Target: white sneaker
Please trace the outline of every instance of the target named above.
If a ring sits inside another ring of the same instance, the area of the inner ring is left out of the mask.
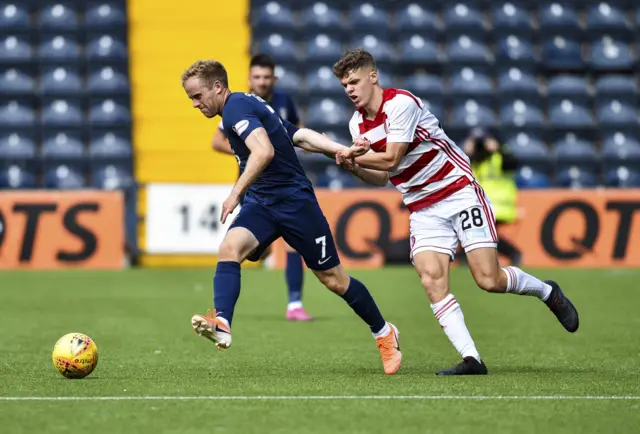
[[[218,350],[226,349],[231,346],[232,340],[230,327],[222,320],[215,316],[215,310],[209,309],[206,316],[204,315],[197,314],[192,317],[192,327],[197,334],[210,340],[215,344]]]

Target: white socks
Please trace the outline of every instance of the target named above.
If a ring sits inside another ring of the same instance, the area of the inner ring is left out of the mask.
[[[287,310],[292,310],[304,307],[302,301],[297,301],[295,302],[289,302],[287,306]]]
[[[378,332],[376,333],[372,333],[374,338],[378,338],[383,337],[389,334],[391,330],[390,326],[388,322],[385,322],[385,324],[383,328]]]
[[[434,314],[450,341],[463,358],[468,357],[472,357],[481,362],[480,356],[475,346],[475,344],[466,326],[463,313],[458,303],[453,294],[450,294],[439,302],[431,305],[432,310]]]
[[[529,295],[537,297],[543,301],[547,300],[552,290],[551,286],[528,274],[516,267],[510,266],[502,269],[505,271],[507,278],[507,288],[506,292],[521,295]]]

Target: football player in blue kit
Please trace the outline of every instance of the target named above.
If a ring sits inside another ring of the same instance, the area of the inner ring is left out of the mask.
[[[281,118],[290,122],[295,125],[300,126],[300,122],[294,102],[290,96],[276,88],[277,77],[275,73],[276,64],[269,56],[262,54],[256,54],[251,59],[249,67],[249,84],[250,92],[259,96],[271,106]],[[292,321],[308,321],[312,319],[303,306],[302,297],[304,271],[301,255],[286,244],[286,267],[285,272],[288,294],[288,299],[286,319]],[[219,152],[234,155],[223,127],[224,123],[220,122],[212,140],[212,148]],[[272,252],[269,247],[262,256],[267,256]]]
[[[341,297],[369,327],[380,351],[385,373],[391,375],[399,369],[402,357],[399,347],[397,327],[385,321],[365,284],[347,274],[340,262],[329,225],[319,206],[312,186],[296,156],[294,143],[306,150],[333,155],[347,148],[310,129],[300,129],[286,120],[282,120],[268,104],[259,97],[251,94],[230,91],[227,73],[223,65],[215,60],[196,61],[182,76],[183,87],[192,103],[207,119],[222,115],[224,132],[239,163],[241,174],[223,205],[221,219],[223,223],[239,204],[240,198],[244,197],[243,205],[219,247],[219,259],[214,280],[214,310],[205,315],[193,315],[191,324],[196,333],[212,341],[219,350],[229,348],[232,342],[231,328],[235,306],[240,293],[241,275],[240,263],[246,259],[255,261],[272,242],[281,237],[293,248],[301,254],[306,264],[327,288]],[[358,155],[368,151],[362,148],[350,151]],[[374,170],[369,176],[379,176]]]

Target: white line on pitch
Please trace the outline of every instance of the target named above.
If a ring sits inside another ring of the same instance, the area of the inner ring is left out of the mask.
[[[148,401],[187,401],[196,400],[227,401],[254,401],[287,400],[603,400],[640,400],[640,396],[609,396],[587,395],[537,395],[533,396],[525,395],[396,395],[384,395],[380,396],[372,395],[349,396],[345,395],[325,396],[317,396],[312,395],[308,396],[85,396],[0,396],[0,401]]]

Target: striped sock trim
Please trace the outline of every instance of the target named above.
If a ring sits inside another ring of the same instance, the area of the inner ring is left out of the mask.
[[[460,306],[459,305],[455,297],[451,294],[440,302],[440,306],[436,308],[435,305],[431,305],[434,310],[434,315],[439,322],[451,312],[456,308]]]
[[[517,274],[513,267],[506,267],[502,269],[505,271],[507,278],[507,291],[505,292],[512,292],[510,293],[516,292],[517,285],[518,283]]]

